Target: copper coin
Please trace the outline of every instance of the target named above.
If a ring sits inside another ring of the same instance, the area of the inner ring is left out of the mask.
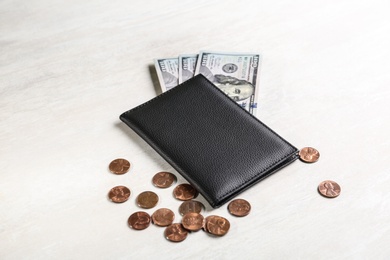
[[[118,175],[122,174],[127,173],[130,167],[130,162],[125,159],[114,159],[109,165],[109,170],[113,173]]]
[[[228,206],[228,210],[231,214],[235,216],[242,217],[248,215],[251,209],[251,206],[249,202],[243,199],[236,199],[232,201],[231,201]]]
[[[335,182],[330,180],[326,180],[322,182],[321,182],[318,187],[318,190],[320,193],[322,195],[329,198],[334,198],[340,195],[341,189],[339,185]]]
[[[204,217],[201,214],[197,213],[188,213],[184,215],[182,219],[182,224],[185,229],[192,231],[196,231],[200,230],[203,226]]]
[[[175,224],[172,224],[165,229],[164,236],[165,236],[167,240],[174,242],[180,242],[186,239],[186,238],[188,234],[187,230],[183,228],[182,224],[178,223],[173,223]]]
[[[314,148],[310,147],[304,147],[306,148],[302,148],[299,153],[299,156],[301,160],[308,163],[312,163],[318,161],[318,160],[320,156],[319,152]]]
[[[111,201],[117,203],[121,203],[127,201],[130,196],[131,192],[130,191],[127,187],[123,186],[115,186],[117,187],[113,187],[109,192],[108,196]]]
[[[160,226],[168,226],[172,224],[175,217],[174,212],[169,209],[166,208],[162,208],[157,210],[152,214],[152,220],[155,225]]]
[[[149,191],[145,191],[138,195],[137,199],[136,200],[138,206],[142,208],[149,209],[155,207],[158,202],[159,198],[157,194],[153,192]]]
[[[147,228],[150,224],[150,216],[149,214],[145,212],[139,211],[140,212],[136,212],[131,215],[128,220],[128,225],[133,229],[138,230],[142,230]]]
[[[181,184],[177,186],[176,186],[173,192],[175,198],[179,200],[184,200],[182,201],[190,200],[197,197],[198,193],[196,189],[192,186],[189,184]]]
[[[191,212],[196,213],[200,213],[204,207],[204,206],[201,202],[193,200],[188,200],[190,201],[185,201],[180,205],[179,210],[180,214],[183,215],[184,215]]]
[[[225,218],[218,216],[212,215],[205,218],[203,229],[209,233],[218,236],[223,236],[229,231],[230,227],[230,222]]]
[[[153,184],[157,187],[162,188],[167,188],[171,186],[175,181],[176,183],[176,176],[173,174],[169,172],[160,172],[156,174],[155,174],[152,180]]]

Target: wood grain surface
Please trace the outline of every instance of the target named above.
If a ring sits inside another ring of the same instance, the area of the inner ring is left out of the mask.
[[[187,1],[98,0],[94,1],[2,0],[0,4],[0,259],[390,259],[390,221],[390,137],[390,28],[390,2],[381,0],[295,1]],[[263,54],[260,79],[259,106],[257,117],[297,147],[313,146],[320,151],[321,157],[317,163],[307,164],[298,161],[238,196],[251,202],[252,210],[248,216],[240,218],[229,215],[227,205],[215,210],[207,206],[203,216],[220,215],[230,220],[231,228],[226,237],[214,238],[201,231],[191,233],[182,243],[172,243],[163,238],[164,228],[153,225],[142,231],[131,230],[127,224],[128,217],[139,209],[134,200],[141,192],[149,190],[157,193],[160,199],[156,208],[144,210],[150,214],[159,208],[171,208],[176,214],[175,222],[180,222],[179,202],[172,197],[173,187],[162,189],[155,188],[151,181],[155,173],[162,171],[174,172],[180,184],[186,181],[147,144],[119,120],[119,114],[162,93],[153,66],[153,58],[173,57],[183,53],[195,53],[201,50],[256,52]],[[341,185],[341,195],[333,200],[318,195],[317,185],[328,178]],[[131,196],[127,202],[120,204],[109,202],[107,195],[111,188],[122,184],[130,188]],[[114,175],[108,171],[108,164],[115,158],[127,158],[133,166],[125,175]]]

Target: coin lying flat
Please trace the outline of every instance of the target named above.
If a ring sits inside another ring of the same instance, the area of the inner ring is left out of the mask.
[[[130,196],[130,191],[127,187],[123,186],[117,186],[115,187],[114,187],[109,191],[108,196],[111,201],[117,203],[122,203],[126,201],[127,201]]]
[[[145,191],[138,195],[136,201],[138,206],[142,208],[148,209],[153,208],[157,204],[159,199],[157,194],[153,192],[149,191]]]
[[[160,226],[168,226],[172,224],[175,217],[174,212],[169,209],[166,208],[162,208],[157,210],[152,214],[152,220],[155,225]]]
[[[231,214],[235,216],[242,217],[248,215],[251,209],[251,206],[249,202],[243,199],[236,199],[232,201],[231,201],[228,206],[228,210]]]
[[[180,214],[183,215],[184,215],[191,212],[196,213],[200,213],[204,207],[204,206],[201,202],[193,200],[188,200],[190,201],[185,201],[180,205],[179,210]]]
[[[184,200],[182,201],[190,200],[197,197],[198,196],[198,192],[197,191],[194,187],[189,184],[181,184],[177,186],[176,186],[173,192],[175,198],[179,200]]]
[[[171,186],[177,179],[175,175],[169,172],[160,172],[156,174],[155,174],[152,180],[153,185],[160,188],[167,188]]]
[[[142,230],[147,228],[150,224],[150,216],[149,214],[145,212],[140,211],[134,213],[129,217],[128,222],[129,226],[133,229],[138,230]]]
[[[201,229],[202,229],[203,225],[204,218],[201,214],[197,213],[188,213],[184,215],[182,219],[182,224],[185,229],[192,231],[197,231]]]
[[[341,190],[340,186],[336,182],[329,180],[325,180],[319,184],[318,189],[319,193],[324,196],[330,198],[334,198],[340,195]]]
[[[209,233],[218,236],[223,236],[229,231],[230,227],[230,223],[227,219],[220,216],[218,216],[213,215],[205,218],[203,226],[203,229]]]
[[[320,156],[319,152],[314,148],[310,147],[305,147],[301,149],[299,153],[299,156],[302,161],[309,163],[313,163],[317,161],[319,161],[318,160]]]
[[[130,167],[130,162],[125,159],[123,159],[119,158],[121,159],[116,159],[112,161],[109,165],[109,170],[113,173],[118,175],[122,174],[127,173]]]
[[[165,229],[164,236],[165,236],[167,240],[174,242],[180,242],[186,239],[186,238],[188,234],[187,230],[184,229],[181,223],[175,223],[173,224],[172,224]]]

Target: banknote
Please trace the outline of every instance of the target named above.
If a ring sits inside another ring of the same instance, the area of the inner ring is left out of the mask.
[[[179,58],[179,84],[193,77],[194,75],[196,63],[198,55],[196,54],[191,54],[189,55],[180,55]]]
[[[202,74],[206,77],[225,93],[234,100],[242,107],[252,114],[256,114],[259,87],[258,84],[259,68],[261,60],[261,56],[259,54],[237,53],[230,53],[201,51],[198,57],[195,74],[193,75]]]
[[[163,92],[164,92],[178,85],[179,74],[178,59],[179,58],[162,58],[160,59],[155,59],[155,66],[158,77],[162,91]]]

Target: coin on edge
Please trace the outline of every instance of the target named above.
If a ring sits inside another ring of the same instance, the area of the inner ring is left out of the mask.
[[[127,159],[123,159],[119,158],[121,159],[116,159],[112,161],[109,165],[109,171],[113,173],[119,175],[123,174],[129,171],[130,165],[129,161],[125,160]]]
[[[174,242],[180,242],[186,239],[187,235],[188,235],[188,231],[183,228],[182,224],[178,223],[174,223],[165,228],[164,235],[167,240]]]
[[[319,184],[318,189],[319,193],[324,196],[330,198],[334,198],[340,195],[341,190],[340,186],[336,182],[329,180],[325,180]]]
[[[228,204],[228,209],[229,213],[235,216],[241,217],[245,216],[249,214],[251,209],[251,206],[249,202],[243,199],[235,199]]]
[[[205,218],[203,226],[203,229],[209,233],[218,236],[224,236],[229,231],[230,227],[230,223],[227,219],[220,216],[218,216],[213,215]]]
[[[158,226],[168,226],[172,224],[175,217],[175,215],[173,211],[169,209],[165,208],[160,208],[153,213],[151,217],[154,224]]]
[[[174,196],[176,199],[184,201],[193,199],[197,197],[198,196],[198,192],[194,187],[189,184],[181,184],[177,186],[176,186],[173,192]]]
[[[128,225],[133,229],[138,230],[142,230],[147,228],[150,224],[150,219],[151,219],[149,214],[145,212],[139,211],[140,212],[136,212],[131,215],[128,220]]]
[[[299,156],[302,161],[309,163],[313,163],[317,161],[318,161],[319,157],[320,157],[320,153],[314,148],[310,147],[303,147],[299,152]]]
[[[177,179],[175,175],[169,172],[157,172],[152,179],[152,182],[154,186],[161,188],[166,188],[170,187],[173,183],[175,183]]]
[[[147,209],[153,208],[158,202],[159,198],[157,194],[153,192],[149,191],[146,191],[139,194],[136,199],[136,202],[139,207]]]
[[[180,205],[179,210],[180,214],[183,215],[184,215],[191,212],[195,213],[199,213],[205,208],[203,204],[201,202],[193,200],[188,200],[190,201],[185,201]]]
[[[109,191],[108,196],[111,201],[117,203],[122,203],[126,201],[127,201],[130,196],[131,192],[130,191],[127,187],[123,186],[118,186],[114,187]]]
[[[201,229],[202,229],[203,225],[204,218],[201,214],[197,213],[188,213],[184,215],[182,219],[182,224],[185,229],[192,231],[197,231]]]

